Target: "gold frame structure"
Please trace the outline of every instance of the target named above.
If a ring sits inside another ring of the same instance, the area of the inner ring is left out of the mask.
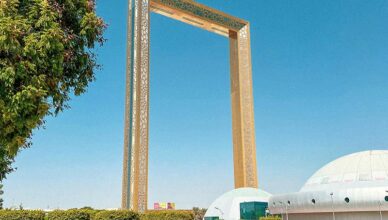
[[[253,104],[251,58],[250,37],[250,27],[248,22],[234,17],[191,0],[128,0],[129,6],[128,16],[126,94],[124,141],[124,153],[122,199],[122,208],[143,212],[147,209],[148,185],[148,147],[149,125],[149,60],[150,12],[154,12],[224,36],[230,39],[231,96],[232,102],[232,120],[235,188],[248,187],[258,188],[257,176],[255,136]]]

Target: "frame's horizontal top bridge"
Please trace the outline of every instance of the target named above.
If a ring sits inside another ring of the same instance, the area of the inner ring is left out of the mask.
[[[223,35],[228,37],[230,30],[234,31],[238,31],[248,24],[248,22],[226,14],[217,10],[208,7],[204,5],[198,3],[191,0],[151,0],[151,9],[152,11],[183,22],[202,28],[215,33]]]

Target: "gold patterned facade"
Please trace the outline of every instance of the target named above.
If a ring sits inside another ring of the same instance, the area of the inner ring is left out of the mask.
[[[149,117],[149,58],[150,12],[154,12],[224,36],[230,38],[230,55],[232,115],[233,145],[235,188],[248,187],[258,188],[257,177],[256,154],[253,103],[250,36],[249,23],[216,10],[190,0],[128,0],[128,13],[126,97],[124,140],[124,153],[122,199],[122,208],[144,212],[147,208],[148,178],[148,151]]]

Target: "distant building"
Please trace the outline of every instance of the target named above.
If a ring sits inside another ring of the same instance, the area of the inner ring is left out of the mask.
[[[357,153],[342,157],[328,164],[315,173],[307,182],[300,191],[300,192],[274,196],[270,198],[269,205],[270,212],[273,214],[281,214],[285,219],[292,220],[353,220],[388,220],[388,151],[384,151],[368,151]]]
[[[170,201],[169,203],[163,202],[156,202],[158,203],[154,203],[154,210],[175,210],[175,203],[171,203]]]

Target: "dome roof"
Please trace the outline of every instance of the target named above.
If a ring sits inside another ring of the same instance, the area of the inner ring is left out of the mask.
[[[269,203],[269,209],[272,214],[283,214],[285,210],[289,213],[316,213],[339,212],[344,213],[388,211],[388,150],[378,150],[355,153],[345,156],[333,161],[320,169],[312,176],[302,188],[300,192],[271,196]]]
[[[340,158],[328,164],[316,172],[306,183],[302,188],[301,191],[325,190],[329,187],[332,189],[337,187],[348,188],[351,186],[355,187],[372,186],[386,186],[388,183],[388,150],[367,151],[351,154]]]
[[[238,188],[240,189],[235,189],[224,194],[217,199],[211,204],[206,213],[204,217],[219,217],[223,219],[233,220],[236,219],[236,220],[240,218],[240,203],[245,202],[265,202],[267,203],[271,194],[265,191],[259,189],[253,188]]]

